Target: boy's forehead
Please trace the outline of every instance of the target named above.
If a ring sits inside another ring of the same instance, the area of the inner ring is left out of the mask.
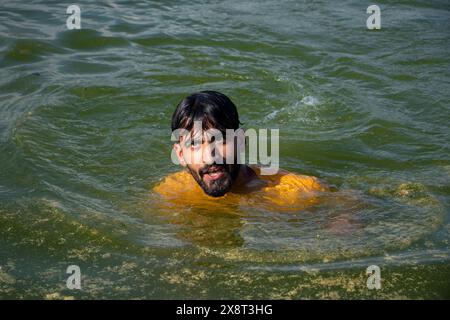
[[[199,130],[191,129],[190,131],[188,130],[187,129],[181,137],[181,138],[188,139],[200,139],[204,138],[208,139],[214,136],[218,135],[222,135],[222,133],[220,130],[213,128],[212,128],[204,130],[204,129]]]

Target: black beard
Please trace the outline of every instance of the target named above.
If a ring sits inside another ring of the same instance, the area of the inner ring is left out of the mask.
[[[187,167],[191,174],[202,189],[207,195],[214,197],[219,197],[224,195],[229,192],[231,188],[239,173],[240,168],[240,164],[217,164],[213,163],[215,164],[207,165],[198,171],[200,173],[194,172],[188,165]],[[219,167],[223,169],[223,177],[216,180],[211,181],[210,186],[204,182],[203,177],[208,171],[212,166]]]

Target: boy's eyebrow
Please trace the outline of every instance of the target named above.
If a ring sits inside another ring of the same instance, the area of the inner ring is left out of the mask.
[[[188,141],[193,140],[191,139],[195,140],[200,138],[200,134],[198,133],[193,135],[192,131],[182,135],[180,135],[179,139],[180,141],[184,139]]]

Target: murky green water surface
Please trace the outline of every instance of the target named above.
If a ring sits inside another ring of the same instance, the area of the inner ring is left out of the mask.
[[[383,21],[380,32],[365,29],[367,4],[352,0],[338,6],[326,1],[154,1],[80,1],[82,30],[66,30],[67,5],[58,1],[8,1],[0,6],[0,298],[295,298],[450,298],[449,241],[450,237],[449,56],[450,7],[447,1],[379,1]],[[242,122],[250,128],[280,128],[281,167],[291,171],[318,176],[339,190],[326,195],[313,207],[290,214],[247,208],[218,212],[190,208],[177,212],[160,212],[154,206],[151,187],[167,174],[180,170],[170,162],[170,117],[178,101],[189,93],[206,89],[219,90],[230,96],[238,106]],[[67,290],[65,269],[73,263],[82,268],[82,290]],[[382,271],[382,290],[375,291],[366,289],[366,267],[376,263]]]

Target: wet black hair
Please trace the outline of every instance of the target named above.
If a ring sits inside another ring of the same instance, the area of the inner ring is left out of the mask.
[[[225,95],[216,91],[200,91],[192,94],[183,99],[177,106],[173,114],[171,126],[172,131],[182,128],[191,131],[194,125],[194,121],[202,121],[202,129],[205,130],[212,128],[219,130],[224,134],[226,129],[238,129],[240,124],[238,112],[234,103]]]

